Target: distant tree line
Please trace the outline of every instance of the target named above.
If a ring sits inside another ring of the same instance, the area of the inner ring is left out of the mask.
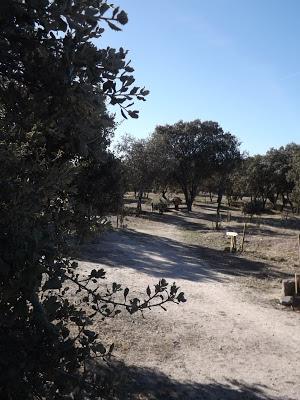
[[[217,122],[195,120],[190,122],[179,121],[173,125],[157,126],[154,132],[146,139],[138,139],[128,135],[124,137],[118,147],[120,157],[124,171],[126,189],[134,191],[137,198],[137,209],[141,211],[142,197],[144,192],[152,189],[161,193],[163,199],[168,191],[181,191],[185,199],[187,210],[191,212],[195,197],[201,192],[209,193],[211,200],[213,194],[217,196],[217,212],[219,213],[224,194],[227,198],[230,205],[239,200],[247,200],[251,206],[265,210],[268,201],[272,208],[282,210],[288,205],[293,212],[299,212],[300,202],[300,146],[292,143],[278,149],[271,148],[265,155],[248,156],[240,151],[240,144],[237,138],[229,132],[225,132]]]
[[[300,145],[292,143],[278,149],[271,148],[265,155],[257,155],[244,158],[241,162],[239,166],[232,171],[229,177],[226,191],[229,201],[241,200],[245,197],[249,197],[253,203],[259,203],[262,211],[264,210],[268,201],[273,209],[279,208],[281,211],[288,205],[293,212],[299,213],[300,203]]]

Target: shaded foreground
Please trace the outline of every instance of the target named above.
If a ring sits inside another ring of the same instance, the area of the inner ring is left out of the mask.
[[[265,391],[269,387],[258,385],[249,385],[245,383],[234,380],[229,380],[225,383],[212,382],[205,384],[190,381],[184,382],[180,382],[172,379],[165,374],[154,369],[130,366],[115,362],[112,368],[113,374],[118,377],[115,383],[116,389],[116,396],[121,400],[159,400],[163,399],[174,400],[182,399],[193,400],[239,400],[243,399],[248,400],[279,400],[283,398],[266,395]],[[284,397],[285,400],[291,400],[287,397]]]

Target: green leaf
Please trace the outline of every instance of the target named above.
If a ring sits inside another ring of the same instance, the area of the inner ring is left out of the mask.
[[[124,25],[127,24],[128,20],[128,16],[126,12],[123,10],[118,14],[117,19],[117,20],[120,24]]]
[[[90,17],[96,15],[99,11],[98,9],[91,7],[85,10],[85,15],[86,15]]]
[[[126,66],[125,69],[125,71],[130,73],[134,72],[134,68],[130,67],[131,66]]]
[[[114,343],[112,343],[109,348],[109,351],[107,352],[111,353],[112,353],[112,352],[114,348]]]
[[[114,19],[116,15],[119,11],[119,7],[116,7],[113,12],[112,16]]]
[[[109,21],[107,21],[108,24],[111,29],[115,31],[121,31],[121,28],[120,28],[114,24]]]
[[[126,288],[124,290],[124,295],[125,301],[128,295],[129,291],[129,290],[130,289]]]
[[[106,349],[103,345],[102,343],[95,343],[92,348],[94,348],[92,349],[96,352],[101,352],[99,353],[104,354],[106,353]]]
[[[123,110],[124,109],[121,109],[121,113],[124,118],[127,119],[128,119],[128,118]]]
[[[167,281],[163,278],[163,279],[160,280],[160,285],[163,287],[169,286],[168,285]]]
[[[90,338],[95,338],[93,337],[97,336],[95,332],[90,330],[85,330],[87,329],[83,330],[83,332],[86,336]]]
[[[181,291],[177,297],[177,300],[180,302],[186,302],[186,300],[184,296],[184,293],[182,292]]]
[[[150,297],[151,295],[151,290],[149,286],[149,284],[146,290],[147,295]]]
[[[131,90],[129,94],[132,95],[133,95],[138,91],[139,87],[135,87],[132,89]]]
[[[130,111],[129,109],[128,113],[131,118],[137,119],[138,117],[138,111]]]
[[[103,3],[100,7],[100,14],[103,15],[104,15],[106,11],[110,9],[110,7],[107,3]]]

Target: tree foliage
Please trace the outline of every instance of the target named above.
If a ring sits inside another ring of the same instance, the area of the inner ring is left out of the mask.
[[[153,135],[153,140],[158,140],[162,143],[160,147],[163,156],[168,164],[170,178],[178,185],[184,194],[188,210],[192,210],[192,205],[205,179],[215,173],[222,179],[234,165],[240,157],[239,146],[239,142],[234,136],[229,133],[225,133],[218,123],[210,121],[206,121],[194,120],[196,121],[186,122],[180,121],[174,125],[158,126]]]
[[[98,282],[105,278],[104,270],[92,270],[83,277],[74,258],[76,254],[73,244],[76,238],[98,229],[103,222],[103,216],[118,203],[121,192],[119,175],[114,173],[119,169],[119,163],[108,150],[115,120],[107,111],[106,104],[120,105],[123,117],[138,118],[138,112],[131,109],[133,99],[144,100],[148,90],[134,86],[133,68],[126,60],[127,52],[123,49],[99,48],[93,43],[101,38],[105,25],[118,31],[128,20],[125,12],[101,0],[65,1],[8,0],[0,4],[0,155],[1,159],[0,230],[0,397],[4,399],[96,399],[104,397],[107,385],[91,372],[89,367],[93,358],[110,356],[112,348],[105,348],[94,325],[94,317],[114,317],[122,308],[132,313],[156,306],[162,307],[168,301],[179,303],[186,300],[175,284],[170,286],[162,279],[152,291],[148,288],[144,300],[129,296],[129,290],[116,283],[104,290]]]
[[[134,191],[138,199],[137,206],[137,211],[140,212],[142,205],[142,197],[145,191],[151,188],[156,173],[153,155],[146,139],[138,139],[126,134],[118,145],[118,151],[123,165],[127,189]]]
[[[288,204],[295,210],[298,203],[297,187],[298,185],[298,171],[299,167],[298,160],[300,146],[293,143],[278,149],[271,148],[265,155],[256,155],[245,159],[241,165],[231,173],[230,182],[228,189],[228,194],[236,198],[242,198],[245,196],[249,196],[253,202],[261,201],[262,205],[262,209],[264,209],[268,200],[275,209],[279,200],[281,200],[281,210]]]
[[[229,133],[225,133],[217,122],[196,120],[189,122],[180,121],[173,125],[158,126],[148,139],[135,139],[129,136],[125,137],[119,148],[123,158],[123,163],[128,172],[128,188],[132,187],[142,193],[145,188],[152,187],[161,190],[164,198],[167,188],[180,189],[184,195],[189,212],[195,199],[201,187],[203,189],[207,180],[214,176],[214,183],[219,193],[220,203],[225,189],[224,182],[229,173],[241,159],[239,148],[239,143],[236,137]]]

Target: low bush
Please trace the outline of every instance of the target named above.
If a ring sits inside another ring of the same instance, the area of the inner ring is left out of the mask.
[[[250,201],[243,204],[242,208],[242,212],[245,214],[253,215],[255,214],[257,215],[261,213],[264,209],[264,205],[262,201],[260,200],[253,200],[255,201]]]
[[[169,204],[168,200],[162,198],[158,198],[160,199],[153,200],[151,204],[152,206],[152,210],[158,210],[160,214],[167,211],[168,210],[168,206]]]

